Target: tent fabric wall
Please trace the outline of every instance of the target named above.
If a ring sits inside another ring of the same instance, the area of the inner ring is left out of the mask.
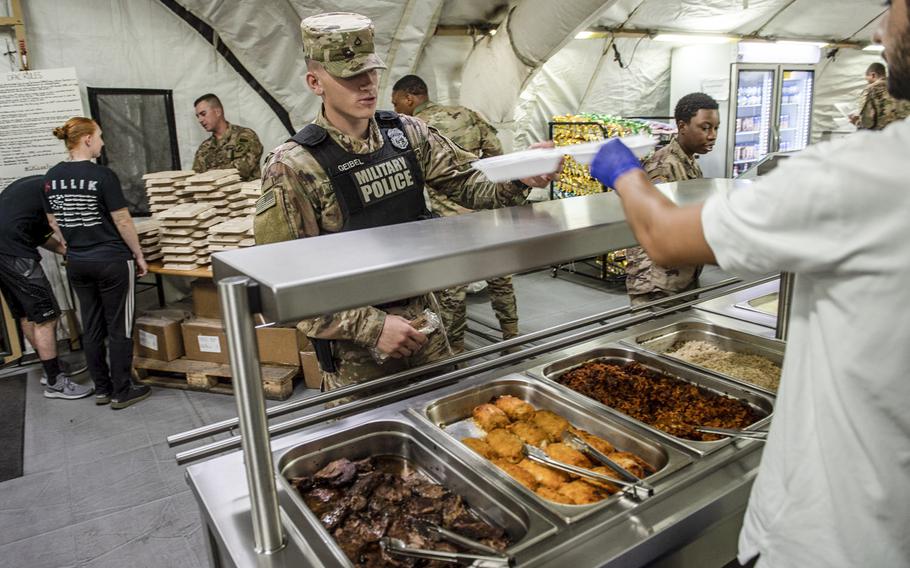
[[[627,29],[744,34],[758,34],[767,37],[870,40],[875,26],[866,23],[878,18],[884,10],[882,3],[874,0],[620,0],[604,12],[597,24],[611,29],[621,25]]]
[[[351,0],[340,7],[338,2],[326,0],[291,0],[284,2],[212,2],[208,0],[180,0],[181,4],[217,30],[220,38],[256,78],[288,111],[297,129],[316,118],[322,103],[305,85],[306,66],[302,53],[300,22],[306,17],[324,12],[343,11],[357,12],[372,18],[376,30],[375,49],[390,68],[381,77],[380,108],[390,108],[391,85],[399,77],[414,71],[422,49],[430,38],[426,30],[434,30],[444,0]]]
[[[435,24],[502,23],[509,9],[531,6],[530,0],[332,0],[286,0],[278,2],[214,2],[210,0],[177,0],[180,4],[208,23],[257,80],[285,107],[297,129],[314,118],[321,103],[304,85],[299,28],[300,18],[326,11],[359,11],[375,20],[377,52],[391,65],[383,80],[379,108],[389,108],[390,85],[402,75],[415,71],[426,79],[437,102],[473,105],[501,128],[507,147],[521,148],[546,135],[546,123],[553,114],[590,111],[629,115],[669,114],[670,48],[645,38],[631,59],[637,38],[618,38],[617,45],[630,69],[619,69],[611,53],[601,54],[608,40],[573,40],[558,7],[552,9],[553,17],[537,26],[535,34],[521,36],[528,49],[535,48],[539,71],[507,62],[516,59],[506,30],[492,38],[432,36]],[[268,152],[288,136],[271,109],[215,51],[209,43],[156,0],[58,2],[54,0],[30,0],[24,3],[32,68],[75,67],[82,85],[100,87],[173,89],[182,167],[189,167],[196,147],[207,136],[192,116],[192,100],[204,92],[215,92],[223,99],[229,121],[255,128]],[[833,38],[857,33],[855,39],[869,39],[883,8],[878,0],[697,0],[618,0],[600,3],[592,18],[571,16],[573,22],[625,28],[754,33]],[[833,127],[834,102],[852,101],[860,88],[862,68],[879,56],[842,49],[836,61],[820,65],[814,132]],[[482,69],[467,70],[472,60],[485,62]]]
[[[513,146],[517,149],[548,138],[547,123],[555,115],[582,112],[593,112],[623,116],[666,116],[669,109],[671,47],[647,40],[619,39],[615,43],[628,68],[621,68],[613,59],[613,50],[608,48],[610,39],[598,40],[574,40],[548,60],[521,95],[519,104],[515,111]]]
[[[441,104],[459,104],[460,99],[461,79],[463,65],[474,46],[475,39],[469,36],[435,36],[428,43],[423,51],[414,73],[421,77],[427,84],[430,98]],[[395,77],[389,82],[393,83],[400,77]]]
[[[195,121],[192,102],[201,94],[213,91],[222,99],[228,121],[254,128],[267,151],[287,138],[287,132],[270,108],[200,35],[155,0],[132,0],[128,3],[111,0],[85,0],[62,3],[55,0],[30,0],[23,5],[28,28],[30,64],[34,68],[74,67],[82,87],[172,89],[174,94],[175,116],[182,168],[190,169],[196,148],[208,135]],[[83,106],[88,114],[87,98]]]
[[[882,62],[881,55],[874,53],[851,50],[841,50],[834,59],[828,59],[819,64],[816,75],[816,95],[812,122],[813,142],[819,140],[823,132],[839,130],[835,118],[842,118],[842,113],[835,108],[835,103],[849,103],[858,111],[858,103],[861,92],[867,84],[864,78],[865,72],[869,65],[876,62]]]

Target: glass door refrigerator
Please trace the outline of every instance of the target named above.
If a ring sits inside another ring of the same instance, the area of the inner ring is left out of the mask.
[[[781,78],[778,110],[776,122],[777,126],[776,140],[777,152],[787,152],[801,150],[808,146],[811,132],[811,121],[813,104],[814,84],[814,68],[810,66],[782,66],[779,74]]]
[[[769,153],[801,150],[809,144],[812,104],[814,92],[814,67],[809,65],[745,64],[732,64],[731,93],[731,116],[728,122],[727,177],[735,177],[744,172]]]

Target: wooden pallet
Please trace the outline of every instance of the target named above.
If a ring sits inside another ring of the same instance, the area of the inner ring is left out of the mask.
[[[230,365],[197,361],[182,358],[168,362],[141,357],[133,357],[134,376],[138,382],[152,386],[233,395],[232,373]],[[290,397],[293,391],[293,381],[299,374],[300,369],[296,367],[264,364],[261,369],[264,397],[273,400],[284,400]]]

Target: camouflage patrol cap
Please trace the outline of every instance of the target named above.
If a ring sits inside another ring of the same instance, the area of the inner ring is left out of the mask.
[[[362,15],[354,13],[332,12],[309,17],[300,22],[305,56],[322,64],[331,75],[342,78],[347,78],[372,69],[385,69],[386,65],[374,51],[374,26],[370,19]]]

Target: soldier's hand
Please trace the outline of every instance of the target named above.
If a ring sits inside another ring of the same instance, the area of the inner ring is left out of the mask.
[[[409,357],[419,350],[427,340],[426,336],[411,326],[408,320],[399,316],[388,314],[385,319],[382,331],[376,345],[377,349],[393,358]]]
[[[561,160],[555,171],[549,174],[520,179],[521,182],[531,187],[546,187],[550,182],[558,177],[558,173],[562,170],[563,160]],[[555,143],[552,141],[533,143],[529,148],[531,149],[544,148],[551,148],[555,147]]]

